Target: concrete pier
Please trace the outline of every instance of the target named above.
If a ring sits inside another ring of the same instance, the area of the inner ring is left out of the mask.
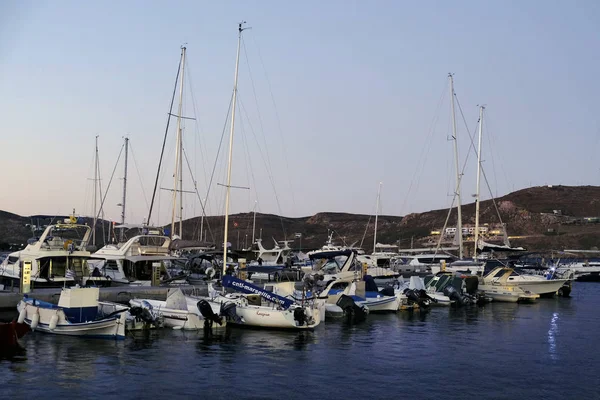
[[[127,304],[130,299],[137,298],[145,298],[157,300],[166,300],[168,289],[175,288],[180,288],[186,294],[193,294],[203,296],[208,295],[207,285],[180,285],[178,286],[128,286],[106,287],[100,288],[100,300]],[[23,296],[18,291],[0,290],[0,310],[14,310]],[[36,289],[27,294],[31,297],[44,301],[57,304],[61,293],[61,288],[51,288],[47,289]]]

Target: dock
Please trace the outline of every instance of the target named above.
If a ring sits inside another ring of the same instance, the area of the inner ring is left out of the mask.
[[[127,304],[130,299],[137,298],[145,298],[157,300],[165,300],[169,289],[175,288],[179,288],[186,294],[192,294],[202,296],[208,295],[208,290],[207,285],[178,285],[176,286],[127,286],[105,287],[100,288],[100,301],[107,301]],[[23,296],[19,291],[2,290],[0,293],[0,310],[15,310],[17,305]],[[46,289],[35,289],[28,293],[28,296],[44,301],[57,304],[59,299],[62,288],[50,288]]]

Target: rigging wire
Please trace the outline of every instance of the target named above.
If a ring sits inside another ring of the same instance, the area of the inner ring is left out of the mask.
[[[177,86],[182,65],[181,59],[183,56],[183,48],[182,51],[182,56],[178,64],[178,68],[171,101],[169,111],[167,118],[167,122],[166,126],[163,140],[163,144],[160,155],[159,162],[157,170],[156,178],[149,210],[147,221],[148,224],[150,224],[152,212],[156,194],[157,188],[159,181],[160,172],[166,143],[173,107]]]
[[[434,130],[438,120],[439,116],[439,112],[447,91],[447,84],[446,84],[438,102],[437,108],[431,123],[428,135],[424,144],[421,150],[418,163],[410,182],[409,187],[407,191],[400,210],[404,210],[407,204],[408,198],[411,193],[413,186],[418,185],[422,171],[425,167],[427,156],[423,161],[424,155],[428,154],[428,149],[430,149],[431,142],[433,138]],[[419,179],[417,179],[417,175],[419,175]]]
[[[286,152],[286,148],[285,143],[283,132],[281,126],[281,121],[277,107],[272,89],[272,87],[265,65],[263,61],[259,46],[256,42],[255,36],[251,35],[254,44],[256,48],[259,59],[264,72],[272,103],[274,108],[277,124],[279,136],[281,140],[282,146],[282,151],[286,167],[286,172],[288,177],[291,177],[288,159]],[[288,182],[290,187],[290,193],[292,198],[293,209],[295,212],[296,208],[295,196],[291,179],[288,178]]]
[[[100,206],[100,208],[97,215],[96,214],[96,219],[98,219],[100,215],[104,213],[103,206],[107,196],[110,187],[116,171],[118,164],[124,148],[124,144],[123,144],[119,153],[112,172],[111,177],[108,184],[107,189],[103,196],[101,195],[102,200]],[[104,226],[104,219],[102,223]]]
[[[196,185],[194,188],[201,206],[203,214],[206,215],[205,210],[205,203],[203,203]],[[183,154],[186,161],[186,165],[188,166],[188,169],[193,180],[193,175],[190,163],[186,152],[184,147],[183,149]],[[211,229],[209,220],[207,218],[206,221],[207,227],[214,241],[214,236]]]
[[[278,210],[279,217],[283,232],[284,236],[284,240],[287,240],[287,236],[284,224],[280,202],[279,197],[276,190],[274,181],[272,171],[266,161],[257,138],[251,122],[249,118],[245,107],[243,103],[240,98],[240,108],[243,112],[246,117],[251,132],[257,144],[259,153],[264,164],[267,169],[269,181],[271,185],[274,192],[276,202]]]
[[[149,205],[142,180],[138,165],[135,157],[133,147],[130,139],[129,143],[129,147],[137,174],[142,192],[146,205],[146,206],[149,211]]]

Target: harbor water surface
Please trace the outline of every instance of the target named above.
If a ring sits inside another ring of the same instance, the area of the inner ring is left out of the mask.
[[[308,398],[347,399],[421,398],[546,399],[600,399],[600,357],[596,346],[600,337],[600,284],[575,282],[571,298],[542,299],[537,304],[489,304],[485,306],[459,309],[437,308],[425,313],[402,313],[387,315],[370,315],[365,323],[353,326],[340,322],[328,322],[311,332],[286,332],[232,329],[225,333],[206,338],[202,332],[163,330],[136,334],[122,341],[84,339],[54,336],[40,333],[29,334],[21,340],[27,353],[19,359],[0,360],[0,392],[3,398],[154,398],[159,396],[222,399],[285,399]]]

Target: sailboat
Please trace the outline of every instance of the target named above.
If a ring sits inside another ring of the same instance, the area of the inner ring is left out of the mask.
[[[222,294],[212,294],[210,301],[214,303],[218,303],[223,306],[235,305],[235,316],[230,315],[228,322],[244,326],[285,329],[294,329],[303,330],[315,328],[321,321],[319,310],[315,305],[308,302],[297,303],[289,298],[278,295],[227,274],[228,226],[230,201],[233,143],[237,94],[239,61],[242,32],[247,29],[243,27],[245,21],[238,24],[238,37],[230,129],[225,208],[225,220],[224,225],[222,279],[223,287],[229,287],[242,293]],[[233,312],[233,308],[229,308],[230,312]]]

